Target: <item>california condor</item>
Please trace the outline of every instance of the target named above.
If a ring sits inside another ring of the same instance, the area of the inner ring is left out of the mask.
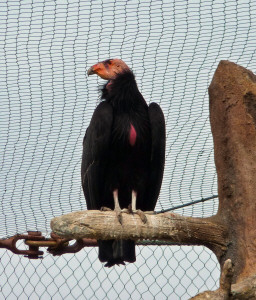
[[[88,75],[96,74],[107,81],[102,90],[102,101],[95,110],[83,141],[83,150],[81,171],[82,185],[88,209],[99,210],[106,207],[116,211],[120,222],[122,222],[121,210],[126,209],[130,212],[153,211],[159,195],[163,175],[165,158],[165,122],[163,113],[159,105],[155,103],[148,105],[139,91],[133,73],[121,59],[110,59],[93,65],[88,71]],[[126,264],[123,262],[135,262],[135,242],[131,240],[99,240],[99,258],[101,262],[107,262],[105,266],[110,267],[116,264]],[[142,221],[147,222],[144,214],[140,213]]]

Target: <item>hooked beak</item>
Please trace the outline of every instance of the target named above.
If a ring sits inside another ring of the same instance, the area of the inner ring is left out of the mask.
[[[93,66],[89,68],[87,72],[88,77],[89,76],[95,74],[94,66]]]

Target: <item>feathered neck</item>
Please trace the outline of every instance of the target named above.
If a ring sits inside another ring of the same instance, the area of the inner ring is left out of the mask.
[[[116,78],[109,81],[105,84],[102,90],[102,99],[104,99],[112,105],[115,110],[123,111],[127,111],[132,110],[143,103],[143,104],[147,104],[139,91],[135,79],[135,77],[132,71],[129,70],[117,75]]]

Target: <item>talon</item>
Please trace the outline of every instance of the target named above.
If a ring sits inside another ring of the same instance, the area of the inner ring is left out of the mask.
[[[123,219],[121,213],[121,211],[117,212],[116,210],[116,215],[118,220],[121,225],[123,225]]]
[[[116,216],[117,218],[119,223],[122,225],[123,223],[123,219],[121,214],[122,212],[120,208],[116,207],[115,206],[114,212],[115,210]]]
[[[144,212],[140,210],[136,210],[134,213],[138,214],[141,220],[144,224],[147,223],[147,218]]]
[[[133,212],[131,203],[129,206],[128,204],[128,210],[127,208],[128,212],[128,213],[132,214]]]

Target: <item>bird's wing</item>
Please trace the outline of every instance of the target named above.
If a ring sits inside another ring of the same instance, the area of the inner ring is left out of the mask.
[[[112,106],[106,102],[101,102],[95,110],[88,128],[87,128],[83,143],[83,150],[81,170],[82,185],[85,196],[88,209],[100,209],[102,205],[104,188],[104,175],[106,167],[110,145],[110,139],[113,116]]]
[[[146,207],[145,206],[144,210],[154,210],[160,191],[163,176],[165,160],[165,145],[166,141],[165,122],[164,116],[162,111],[159,105],[155,103],[151,103],[148,109],[151,128],[152,145],[151,154],[150,173],[147,186],[146,197],[144,202]]]

